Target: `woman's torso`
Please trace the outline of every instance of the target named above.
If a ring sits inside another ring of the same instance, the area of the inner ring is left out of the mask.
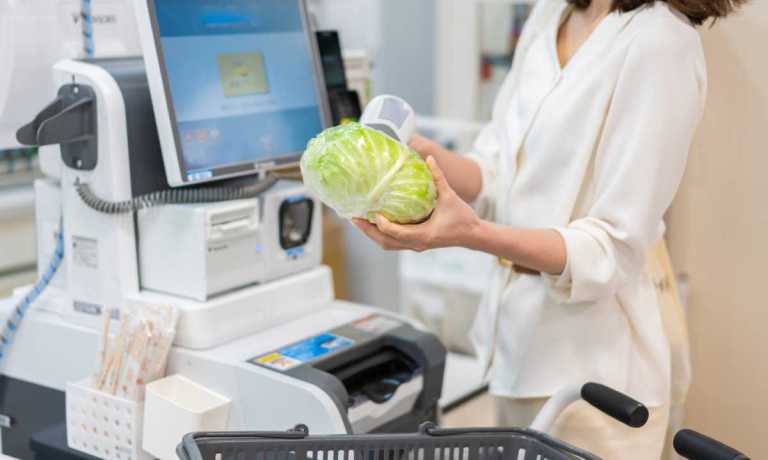
[[[545,228],[560,227],[587,215],[594,202],[595,180],[593,170],[605,122],[628,48],[639,33],[664,33],[677,27],[674,22],[679,21],[681,33],[689,33],[683,19],[663,3],[626,13],[612,13],[600,24],[562,70],[559,63],[556,48],[557,30],[568,4],[563,0],[539,0],[517,54],[515,65],[497,101],[494,118],[501,145],[497,191],[496,219],[501,223],[522,228]],[[629,392],[648,402],[663,402],[668,378],[668,352],[662,329],[654,287],[641,273],[615,296],[582,304],[560,304],[549,297],[545,278],[512,273],[503,286],[498,316],[499,331],[496,346],[496,364],[492,387],[497,394],[520,397],[546,396],[566,384],[585,379],[599,380]],[[658,238],[663,234],[663,223],[659,221]]]

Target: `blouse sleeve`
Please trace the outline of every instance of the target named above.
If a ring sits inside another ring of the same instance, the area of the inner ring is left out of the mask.
[[[643,269],[645,253],[658,238],[663,216],[670,205],[682,179],[691,143],[703,110],[706,91],[706,70],[698,35],[691,29],[688,34],[673,38],[650,31],[637,37],[630,47],[613,96],[595,158],[591,207],[586,215],[557,230],[564,238],[567,254],[566,268],[561,276],[547,276],[551,292],[558,301],[566,303],[593,301],[614,295],[628,279],[638,276]]]
[[[473,151],[466,155],[478,164],[481,172],[482,183],[480,193],[473,203],[471,203],[480,218],[488,220],[495,220],[497,172],[499,156],[501,148],[497,132],[494,123],[489,123],[481,132],[474,145]]]

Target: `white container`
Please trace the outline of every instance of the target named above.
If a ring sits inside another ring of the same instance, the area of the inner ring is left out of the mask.
[[[357,92],[360,99],[361,107],[365,108],[372,96],[371,86],[372,64],[367,52],[364,50],[343,50],[343,57],[348,88]]]
[[[203,431],[221,431],[226,429],[231,403],[230,399],[213,392],[181,375],[173,375],[150,383],[146,387],[146,391],[144,411],[145,415],[143,446],[145,450],[161,460],[177,460],[176,447],[187,433]]]
[[[67,384],[66,398],[67,441],[70,448],[107,460],[150,460],[150,456],[142,450],[141,437],[142,433],[143,403],[124,399],[90,388],[90,380]]]

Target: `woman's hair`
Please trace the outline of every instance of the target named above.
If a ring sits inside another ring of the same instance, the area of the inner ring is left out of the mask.
[[[732,12],[741,5],[747,2],[747,0],[613,0],[613,10],[617,10],[623,12],[631,11],[644,5],[655,3],[657,1],[664,1],[677,10],[689,18],[693,24],[700,25],[710,19],[715,20],[726,16]],[[586,8],[591,4],[591,0],[566,0],[579,8]]]

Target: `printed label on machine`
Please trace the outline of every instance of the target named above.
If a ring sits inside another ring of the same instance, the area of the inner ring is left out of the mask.
[[[285,371],[314,360],[327,354],[351,347],[355,343],[348,338],[328,333],[324,333],[265,355],[253,359],[249,362],[259,364],[276,370]]]
[[[95,316],[101,316],[103,309],[102,305],[86,302],[74,300],[73,303],[73,307],[74,311]]]
[[[98,241],[94,239],[76,236],[73,236],[72,240],[73,260],[73,264],[92,269],[98,269]]]
[[[385,316],[374,314],[353,322],[352,325],[359,329],[370,333],[379,334],[386,332],[401,326],[401,322]]]
[[[276,352],[252,360],[253,363],[259,364],[278,370],[283,371],[288,370],[299,365],[303,364],[302,362],[288,357]]]

